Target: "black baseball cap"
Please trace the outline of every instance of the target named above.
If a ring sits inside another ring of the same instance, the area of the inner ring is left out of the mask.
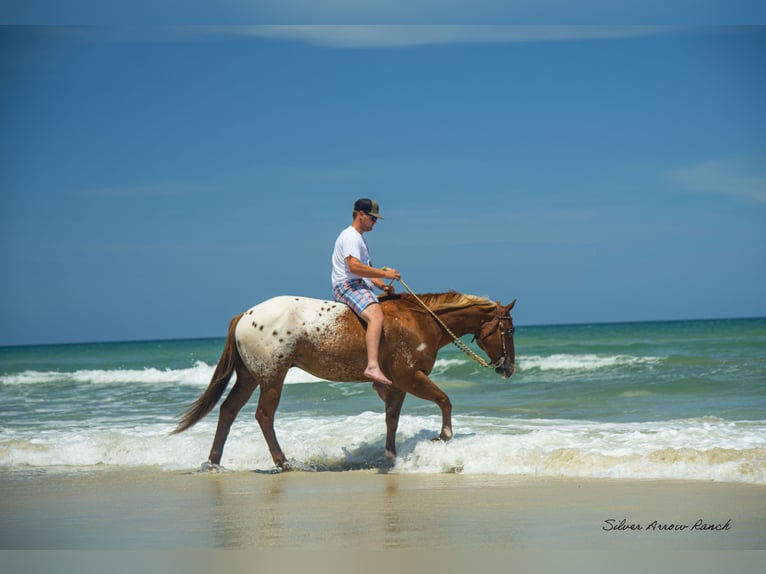
[[[354,211],[360,211],[365,213],[378,219],[384,219],[379,213],[379,204],[375,201],[368,198],[363,198],[357,200],[354,205]]]

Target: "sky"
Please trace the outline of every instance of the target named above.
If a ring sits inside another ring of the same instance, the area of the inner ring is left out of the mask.
[[[384,218],[367,237],[374,265],[395,267],[417,292],[461,291],[515,304],[515,324],[532,325],[766,316],[766,27],[757,26],[648,25],[344,25],[4,26],[0,35],[0,345],[223,337],[231,317],[268,297],[286,294],[330,298],[330,256],[336,235],[351,222],[352,203],[361,196],[378,200]]]

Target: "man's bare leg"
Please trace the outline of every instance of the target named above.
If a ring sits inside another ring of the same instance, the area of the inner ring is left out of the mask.
[[[371,304],[362,313],[362,317],[367,323],[365,338],[366,343],[368,360],[364,375],[376,382],[385,385],[391,385],[392,383],[385,375],[380,368],[378,360],[380,343],[383,325],[383,313],[379,304]],[[380,391],[376,388],[376,392],[380,395]]]

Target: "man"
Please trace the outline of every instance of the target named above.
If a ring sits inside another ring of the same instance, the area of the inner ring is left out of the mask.
[[[336,241],[332,258],[332,278],[333,292],[335,300],[346,304],[367,323],[365,339],[367,350],[367,366],[363,374],[374,382],[373,386],[381,397],[385,397],[385,387],[380,386],[393,384],[381,370],[378,360],[379,348],[383,326],[383,313],[377,297],[372,290],[373,286],[387,293],[394,293],[394,287],[385,283],[382,279],[397,280],[401,278],[399,272],[389,268],[380,269],[372,266],[367,245],[363,234],[372,230],[378,219],[384,219],[380,216],[378,203],[368,198],[356,200],[354,206],[352,224],[340,233]]]

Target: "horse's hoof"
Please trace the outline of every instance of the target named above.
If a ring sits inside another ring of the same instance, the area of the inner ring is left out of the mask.
[[[211,463],[210,461],[207,461],[202,464],[200,468],[200,472],[216,473],[226,471],[223,467],[218,464]]]
[[[396,458],[396,452],[386,449],[385,452],[385,459],[390,462],[395,460]]]

